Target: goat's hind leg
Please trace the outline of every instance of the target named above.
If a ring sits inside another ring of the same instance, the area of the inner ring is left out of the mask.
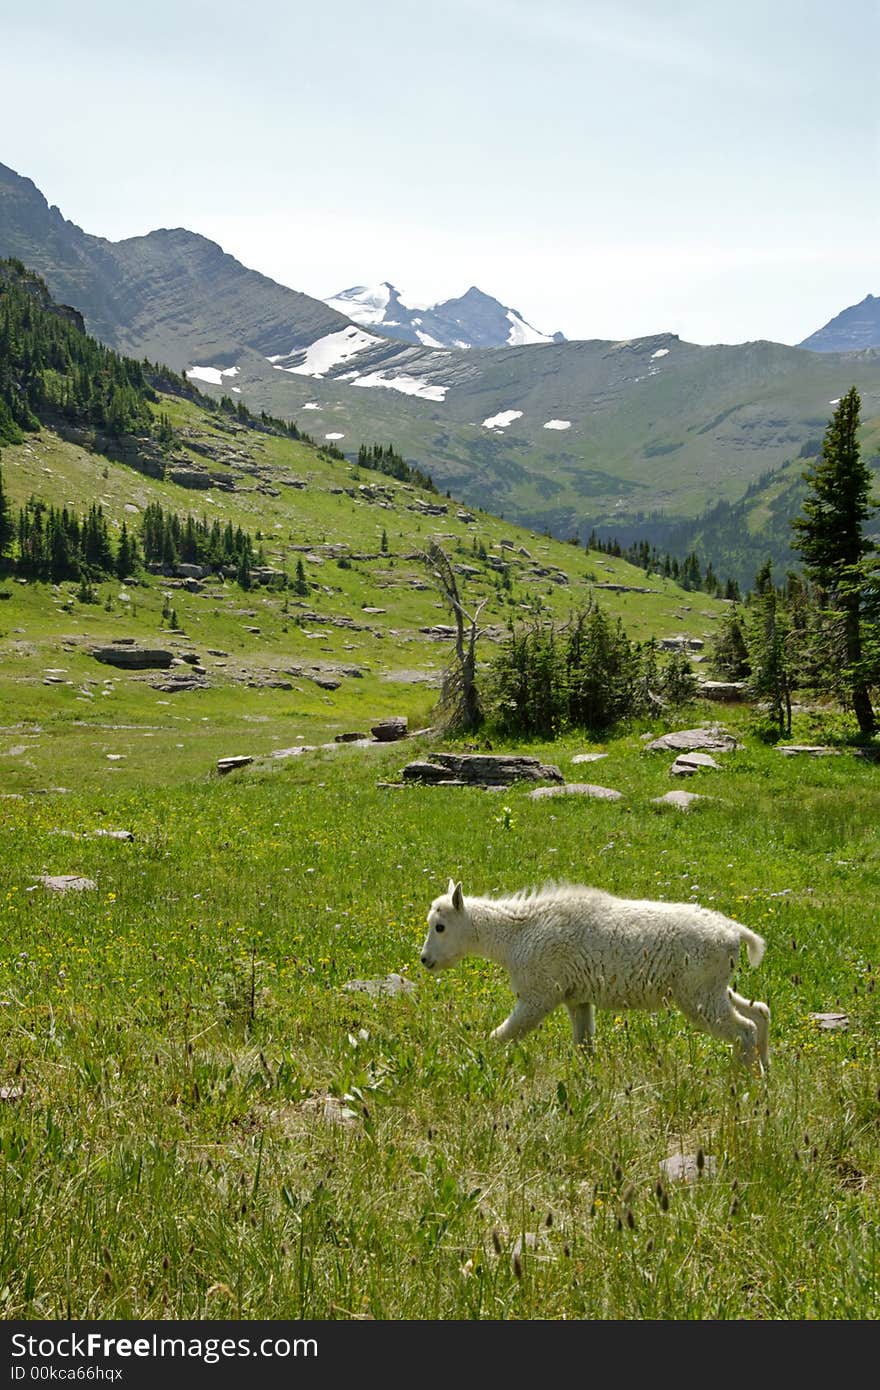
[[[595,1007],[592,1003],[566,1004],[570,1020],[574,1045],[584,1044],[591,1051],[596,1030]]]
[[[685,1014],[696,1026],[716,1037],[732,1044],[744,1066],[750,1070],[756,1067],[763,1076],[763,1061],[758,1055],[759,1030],[756,1022],[738,1011],[731,997],[731,992],[725,987],[723,993],[715,994],[696,1000],[677,1001]]]
[[[732,989],[728,989],[728,994],[735,1009],[755,1023],[757,1030],[757,1041],[758,1055],[764,1071],[769,1068],[769,1036],[770,1010],[765,1003],[756,1000],[748,1001]]]

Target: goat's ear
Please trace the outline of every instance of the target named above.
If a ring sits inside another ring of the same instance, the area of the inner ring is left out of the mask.
[[[450,881],[453,909],[460,913],[463,909],[463,895],[461,882],[454,884]]]
[[[455,891],[455,882],[451,877],[448,883],[447,893],[451,898]]]

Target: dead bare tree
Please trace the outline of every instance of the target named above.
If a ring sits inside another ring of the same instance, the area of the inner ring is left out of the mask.
[[[476,679],[476,644],[481,632],[478,625],[479,617],[489,598],[482,599],[472,614],[464,607],[453,565],[440,544],[432,541],[423,555],[431,577],[454,617],[456,629],[455,648],[455,660],[444,673],[440,701],[444,730],[450,733],[472,732],[480,726],[483,716]]]

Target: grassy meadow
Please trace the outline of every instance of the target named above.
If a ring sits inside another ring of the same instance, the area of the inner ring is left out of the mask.
[[[686,814],[652,802],[670,786],[671,754],[648,753],[637,730],[611,741],[590,775],[624,793],[623,801],[530,800],[525,789],[381,788],[428,739],[385,747],[324,749],[228,774],[175,775],[173,749],[155,746],[172,766],[163,784],[129,777],[1,801],[3,930],[0,969],[2,1200],[0,1303],[5,1318],[339,1318],[866,1319],[878,1314],[880,1137],[876,915],[880,802],[876,767],[851,755],[798,761],[749,739],[698,782],[707,799]],[[453,874],[472,892],[506,891],[554,877],[591,882],[626,895],[701,901],[736,916],[767,936],[768,952],[758,972],[740,968],[738,987],[772,1006],[772,1071],[764,1082],[738,1072],[726,1045],[694,1031],[678,1013],[601,1015],[594,1056],[573,1050],[563,1010],[507,1051],[486,1039],[511,1006],[499,969],[473,960],[438,978],[424,977],[418,959],[427,908]],[[37,880],[42,873],[86,875],[96,888],[55,894]],[[534,750],[577,780],[576,741]],[[348,985],[398,973],[413,989],[379,996]],[[811,1013],[845,1012],[847,1031],[822,1031]],[[674,1154],[689,1159],[693,1181],[669,1176],[661,1165]],[[95,832],[128,829],[128,842]]]
[[[405,762],[447,745],[430,728],[448,647],[421,630],[449,620],[411,553],[435,534],[464,562],[478,535],[490,556],[522,546],[565,570],[569,583],[528,579],[520,556],[508,590],[478,557],[465,583],[496,625],[536,598],[560,616],[603,578],[631,588],[602,597],[634,638],[683,630],[708,637],[722,605],[621,564],[484,518],[413,518],[412,493],[390,479],[387,509],[333,488],[358,485],[349,468],[285,442],[309,487],[204,499],[92,458],[46,434],[3,452],[4,487],[16,506],[38,488],[50,501],[99,494],[117,522],[155,497],[183,512],[222,503],[237,523],[307,546],[308,597],[209,582],[197,593],[158,577],[136,586],[100,585],[97,604],[80,604],[71,587],[3,582],[0,625],[0,1315],[5,1319],[875,1319],[880,1302],[880,1081],[877,996],[880,787],[878,768],[846,747],[847,722],[807,711],[796,715],[795,741],[841,740],[838,756],[788,758],[755,737],[746,707],[702,704],[595,744],[578,737],[517,749],[558,765],[568,781],[594,781],[622,792],[619,800],[530,799],[525,783],[506,789],[395,787]],[[621,894],[710,904],[763,933],[769,948],[758,971],[739,968],[737,988],[770,1004],[772,1069],[763,1081],[738,1069],[726,1045],[696,1032],[678,1013],[600,1015],[594,1054],[573,1050],[564,1010],[507,1050],[487,1042],[512,1000],[499,968],[472,960],[435,979],[418,964],[427,908],[453,875],[468,893],[504,892],[554,879],[588,882]],[[705,796],[686,813],[653,800],[675,786],[671,753],[647,752],[645,735],[719,720],[742,744],[683,785]],[[204,687],[171,693],[154,688],[168,672],[124,672],[95,662],[90,645],[122,636],[200,658]],[[404,713],[414,735],[401,744],[340,745],[334,737]],[[95,886],[55,893],[41,876],[79,875]],[[315,670],[348,666],[334,690],[315,683]],[[239,753],[254,762],[222,777],[216,759]],[[845,1014],[848,1027],[824,1029],[811,1014]],[[405,983],[393,994],[361,987],[396,975]],[[586,751],[608,754],[594,765],[572,761]]]

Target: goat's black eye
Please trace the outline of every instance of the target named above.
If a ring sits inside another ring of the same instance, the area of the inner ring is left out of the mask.
[[[437,933],[443,932],[445,928],[445,924],[441,922],[437,922],[435,925],[435,929]]]

